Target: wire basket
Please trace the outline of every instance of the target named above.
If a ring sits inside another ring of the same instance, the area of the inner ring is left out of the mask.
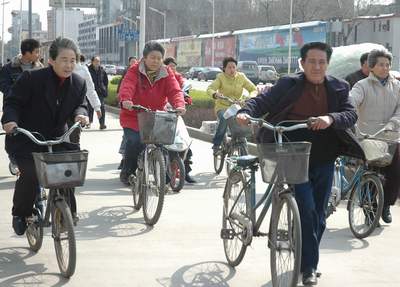
[[[83,150],[81,151],[68,151],[52,153],[47,152],[45,153],[32,153],[35,165],[37,177],[41,186],[45,188],[70,188],[84,185],[86,173],[88,156],[88,151]]]
[[[160,112],[144,112],[138,113],[138,121],[141,141],[146,144],[160,144],[169,145],[174,143],[175,134],[177,125],[177,115],[172,113],[164,112]]]
[[[251,135],[252,133],[251,127],[250,126],[246,126],[240,125],[238,124],[235,117],[232,117],[227,120],[227,121],[231,136],[233,137],[240,138],[247,137]]]
[[[393,159],[398,143],[394,141],[388,140],[381,138],[368,138],[366,139],[360,139],[359,141],[362,148],[364,152],[365,156],[367,162],[370,166],[383,167],[390,165]]]
[[[265,143],[257,144],[263,182],[270,183],[273,181],[275,183],[300,184],[308,181],[308,175],[309,159],[311,147],[311,143],[307,142],[289,142],[281,144],[273,143]]]

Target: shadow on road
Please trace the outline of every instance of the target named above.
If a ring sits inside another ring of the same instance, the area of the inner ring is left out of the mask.
[[[339,252],[348,252],[359,249],[364,249],[368,247],[369,243],[364,239],[359,239],[355,238],[351,232],[349,227],[345,228],[339,229],[328,228],[325,230],[320,246],[320,250],[327,250],[327,252],[335,252],[335,250]],[[374,233],[378,232],[378,228],[377,228]]]
[[[115,173],[118,177],[120,172],[117,168],[119,164],[120,163],[110,163],[108,164],[97,165],[94,167],[88,169],[91,171],[96,172],[100,172],[109,171]]]
[[[223,262],[213,261],[209,261],[205,262],[202,262],[191,265],[186,265],[177,270],[170,278],[160,278],[156,281],[162,286],[167,287],[226,287],[230,286],[228,282],[231,278],[232,279],[236,272],[232,267]]]
[[[152,228],[146,225],[142,218],[133,218],[132,215],[137,212],[130,206],[107,206],[92,211],[88,213],[79,213],[79,217],[80,219],[76,228],[75,229],[76,238],[79,240],[92,240],[110,237],[131,237],[140,235],[149,232]]]
[[[224,188],[226,180],[225,176],[216,175],[215,173],[211,172],[205,172],[207,173],[202,173],[194,174],[193,176],[197,183],[193,184],[191,184],[185,183],[183,190],[191,190],[195,189],[198,190],[209,189]]]
[[[79,194],[87,196],[119,196],[123,195],[130,196],[132,195],[131,191],[129,187],[122,184],[119,180],[120,179],[116,177],[111,179],[86,179],[84,187],[80,187],[75,190],[76,194]]]
[[[9,189],[13,190],[15,185],[16,178],[12,177],[0,177],[0,181],[1,180],[9,178],[10,180],[11,181],[6,181],[0,182],[0,190],[11,190]]]

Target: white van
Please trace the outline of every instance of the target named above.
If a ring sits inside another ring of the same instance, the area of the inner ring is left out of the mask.
[[[258,84],[259,78],[259,73],[258,66],[256,61],[239,61],[238,64],[238,71],[239,71],[245,74],[247,78],[253,82],[254,84]]]

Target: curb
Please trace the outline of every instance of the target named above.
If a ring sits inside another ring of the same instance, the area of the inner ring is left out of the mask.
[[[188,130],[190,136],[193,138],[207,142],[212,142],[213,135],[204,132],[199,129],[187,126],[187,130]],[[248,145],[249,153],[253,155],[258,155],[257,148],[256,144],[252,143],[248,143]],[[115,107],[107,105],[105,105],[105,107],[106,111],[115,114],[119,114],[120,110],[120,108]],[[210,146],[210,150],[211,152],[211,148]]]

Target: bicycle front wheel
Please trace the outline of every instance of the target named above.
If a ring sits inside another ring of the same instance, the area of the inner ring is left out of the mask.
[[[228,158],[231,157],[236,157],[241,156],[248,155],[248,151],[247,144],[245,143],[237,143],[239,144],[234,144],[228,154]],[[234,164],[230,163],[227,161],[226,165],[226,169],[228,176]]]
[[[68,278],[74,274],[76,265],[76,244],[72,217],[70,209],[66,202],[63,200],[59,200],[54,203],[52,213],[52,229],[57,260],[59,268],[61,273],[64,277]]]
[[[378,176],[371,174],[364,174],[361,179],[360,183],[353,189],[350,195],[348,204],[349,218],[349,223],[351,231],[355,237],[361,239],[367,237],[374,231],[378,224],[382,213],[384,202],[384,195],[382,183]]]
[[[148,175],[147,173],[148,183],[144,188],[143,201],[143,209],[144,219],[146,223],[151,226],[155,224],[159,220],[163,206],[166,184],[166,174],[165,163],[163,155],[160,149],[156,149],[150,153],[148,160]]]
[[[28,223],[28,225],[26,231],[26,236],[28,241],[29,247],[33,252],[37,252],[41,248],[43,240],[43,226],[40,221],[40,217],[44,215],[39,214],[38,210],[35,207],[33,210],[33,214],[32,221]]]
[[[297,204],[292,194],[288,193],[284,193],[279,196],[279,202],[272,209],[269,240],[271,266],[272,286],[277,287],[281,286],[285,287],[289,286],[293,287],[297,286],[298,278],[300,272],[301,256],[301,249],[302,245],[301,238],[301,226],[300,217]]]
[[[174,192],[178,192],[183,188],[186,174],[185,171],[185,166],[182,158],[178,155],[173,155],[171,158],[170,165],[169,163],[168,171],[170,178],[170,184],[171,188]]]
[[[250,243],[249,237],[251,237],[252,230],[249,217],[248,216],[251,207],[248,205],[250,201],[248,197],[249,195],[245,187],[246,181],[241,171],[232,171],[229,175],[226,183],[223,200],[223,218],[221,234],[223,241],[224,250],[226,258],[230,266],[234,267],[240,264],[245,254],[247,247]]]
[[[134,207],[135,210],[140,210],[141,206],[142,208],[143,200],[143,185],[145,181],[144,178],[144,172],[138,168],[137,171],[137,175],[135,184],[131,186],[132,191]]]

